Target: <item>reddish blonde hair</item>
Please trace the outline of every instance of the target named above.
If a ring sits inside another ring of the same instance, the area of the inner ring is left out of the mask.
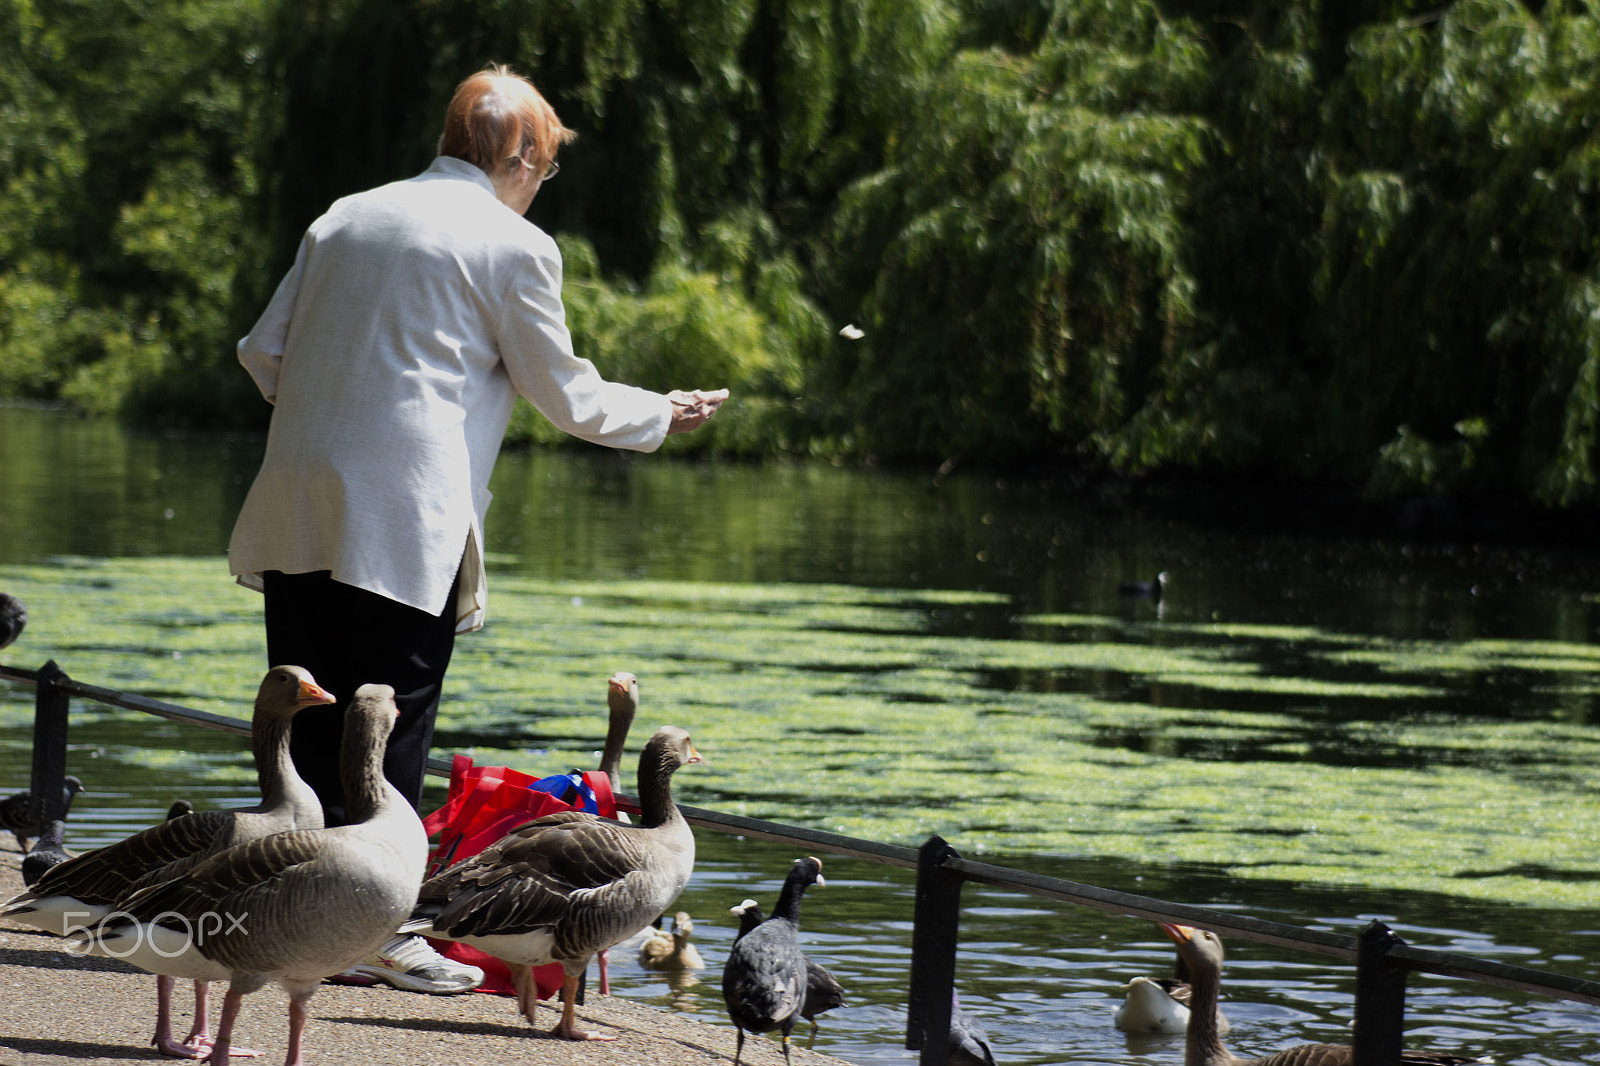
[[[494,64],[467,78],[458,86],[448,106],[438,148],[439,155],[458,158],[474,164],[492,176],[501,168],[522,159],[531,149],[536,155],[529,165],[542,171],[554,158],[558,149],[576,138],[576,132],[564,127],[551,106],[528,79],[512,73],[505,65]]]

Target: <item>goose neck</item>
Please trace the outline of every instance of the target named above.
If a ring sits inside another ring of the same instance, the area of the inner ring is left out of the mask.
[[[638,776],[637,784],[643,823],[646,827],[656,827],[682,818],[673,800],[671,792],[671,776],[675,767],[664,765],[649,766],[642,763]]]
[[[632,713],[625,715],[613,713],[610,722],[599,765],[599,769],[608,775],[614,791],[620,790],[620,782],[619,769],[626,740],[631,727]]]
[[[1191,993],[1185,1053],[1185,1066],[1232,1066],[1238,1061],[1222,1042],[1217,1025],[1220,974],[1204,967],[1194,967],[1199,971],[1191,974]]]
[[[258,783],[264,806],[270,807],[283,799],[287,791],[287,768],[291,766],[290,745],[291,730],[290,719],[278,717],[259,718],[252,731],[252,746],[258,777]]]
[[[385,797],[387,783],[383,772],[384,738],[371,736],[367,729],[358,729],[353,735],[347,732],[341,754],[341,779],[346,800],[346,821],[354,824],[370,820],[382,807]]]

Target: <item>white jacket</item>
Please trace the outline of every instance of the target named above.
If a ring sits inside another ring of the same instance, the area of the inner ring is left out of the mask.
[[[671,405],[662,394],[603,380],[591,362],[574,354],[561,299],[561,260],[553,239],[497,200],[487,174],[465,161],[441,157],[422,175],[341,199],[307,229],[293,266],[251,332],[238,343],[238,356],[274,409],[263,462],[238,518],[229,547],[230,572],[258,591],[264,569],[295,573],[329,569],[335,579],[438,615],[460,566],[462,584],[455,608],[459,632],[481,627],[487,602],[482,536],[489,480],[518,393],[559,428],[596,444],[642,451],[659,448],[670,424]]]

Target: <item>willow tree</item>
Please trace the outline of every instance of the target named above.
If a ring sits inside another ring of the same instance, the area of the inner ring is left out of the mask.
[[[1319,417],[1337,418],[1357,451],[1367,453],[1374,488],[1387,491],[1469,488],[1514,489],[1560,505],[1594,501],[1599,486],[1595,453],[1600,425],[1600,200],[1600,149],[1593,126],[1600,109],[1600,24],[1592,11],[1548,5],[1538,15],[1514,0],[1463,0],[1431,20],[1369,28],[1355,39],[1348,68],[1327,105],[1330,175],[1319,276],[1320,334],[1335,369]]]
[[[852,443],[882,454],[992,457],[1085,450],[1102,458],[1147,447],[1119,433],[1139,411],[1163,403],[1162,382],[1190,352],[1196,322],[1184,214],[1188,186],[1203,161],[1210,130],[1192,112],[1203,82],[1205,56],[1190,26],[1164,19],[1151,2],[1109,0],[1068,6],[1029,55],[993,48],[964,50],[932,77],[881,170],[846,190],[830,236],[832,300],[866,328],[866,338],[833,354],[831,385],[840,394],[859,398]]]

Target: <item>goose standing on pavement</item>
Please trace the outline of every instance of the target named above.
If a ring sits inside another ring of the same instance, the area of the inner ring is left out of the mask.
[[[780,1030],[785,1061],[790,1062],[790,1034],[804,1004],[807,986],[807,961],[799,944],[798,929],[801,901],[808,886],[825,886],[819,858],[809,857],[795,860],[787,876],[771,916],[737,938],[724,965],[722,986],[725,1003],[737,1033],[735,1066],[739,1063],[746,1031],[757,1034]]]
[[[811,1026],[807,1044],[808,1050],[813,1046],[818,1027],[817,1016],[832,1009],[846,1005],[842,986],[832,973],[819,963],[806,955],[806,988],[804,1002],[799,1013]],[[729,910],[741,920],[735,940],[762,923],[763,916],[757,900],[747,898]]]
[[[671,777],[683,765],[702,761],[687,732],[675,726],[663,726],[652,736],[640,756],[638,772],[641,824],[630,825],[582,812],[560,812],[525,823],[478,854],[463,860],[423,883],[415,918],[401,930],[464,943],[507,962],[513,972],[520,1012],[533,1025],[538,994],[532,968],[555,961],[563,965],[562,1017],[550,1035],[571,1040],[611,1040],[614,1036],[577,1030],[575,1012],[577,986],[591,956],[643,930],[675,901],[692,874],[695,852],[693,832],[671,798]]]
[[[195,812],[186,800],[174,804],[165,821],[116,843],[77,856],[43,872],[35,883],[0,909],[0,915],[64,936],[73,926],[97,923],[140,887],[179,875],[220,850],[277,832],[322,827],[322,807],[315,794],[295,771],[289,755],[290,725],[295,714],[307,707],[334,703],[334,699],[304,670],[295,666],[277,666],[268,671],[257,690],[252,721],[252,746],[262,800],[253,807]],[[158,974],[156,1030],[152,1042],[163,1054],[178,1057],[202,1056],[210,1050],[208,992],[204,981],[195,985],[195,1014],[190,1034],[181,1042],[173,1038],[170,1021],[173,977]]]
[[[350,823],[334,827],[281,832],[218,852],[181,876],[150,885],[131,896],[86,938],[92,950],[118,957],[147,970],[190,979],[229,982],[210,1066],[225,1066],[244,996],[274,982],[289,994],[287,1066],[300,1066],[308,1001],[325,978],[343,972],[384,943],[412,911],[425,868],[429,842],[419,816],[383,773],[384,749],[398,714],[391,686],[371,684],[360,686],[346,711],[340,770]]]
[[[1302,1044],[1258,1058],[1241,1058],[1233,1054],[1223,1043],[1215,1021],[1224,955],[1221,939],[1213,932],[1177,924],[1163,923],[1160,927],[1174,942],[1190,973],[1192,990],[1184,1060],[1185,1066],[1354,1066],[1353,1048],[1348,1045],[1322,1044]],[[1406,1050],[1401,1053],[1400,1062],[1412,1066],[1459,1066],[1480,1061],[1474,1058],[1422,1051]]]

